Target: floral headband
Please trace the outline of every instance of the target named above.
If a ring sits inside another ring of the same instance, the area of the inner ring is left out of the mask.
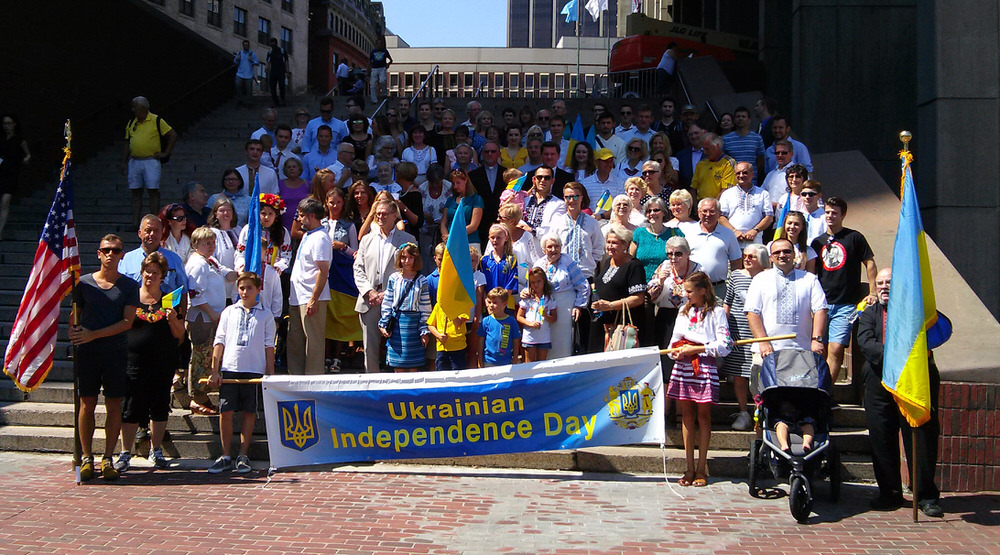
[[[281,215],[285,214],[286,208],[286,204],[280,196],[269,193],[260,194],[260,203],[271,207]]]

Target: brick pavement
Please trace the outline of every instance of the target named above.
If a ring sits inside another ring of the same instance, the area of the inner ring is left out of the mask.
[[[865,512],[873,487],[847,484],[839,506],[818,500],[809,526],[797,525],[788,513],[787,499],[750,499],[744,483],[718,479],[705,489],[675,488],[680,498],[656,476],[378,465],[325,472],[278,473],[269,485],[262,470],[243,477],[207,475],[204,461],[191,462],[167,471],[152,471],[145,462],[114,484],[74,485],[63,458],[3,452],[0,456],[0,552],[87,552],[115,550],[148,553],[538,553],[838,553],[1000,553],[1000,494],[960,494],[943,499],[946,518],[913,524],[908,509],[887,513]]]

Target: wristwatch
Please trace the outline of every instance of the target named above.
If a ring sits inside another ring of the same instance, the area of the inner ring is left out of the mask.
[[[823,341],[823,337],[821,336],[814,336],[811,338],[814,342],[815,341],[822,343]]]

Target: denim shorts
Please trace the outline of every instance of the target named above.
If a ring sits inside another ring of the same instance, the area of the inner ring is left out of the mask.
[[[850,318],[857,306],[853,304],[828,304],[828,311],[827,342],[838,343],[842,345],[849,345],[852,331],[852,325]]]

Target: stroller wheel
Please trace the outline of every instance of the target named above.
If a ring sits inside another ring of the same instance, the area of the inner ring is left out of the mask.
[[[830,483],[830,500],[836,503],[839,499],[842,479],[841,474],[841,459],[839,453],[832,444],[827,450],[827,464]]]
[[[761,449],[763,442],[761,439],[754,440],[749,454],[748,473],[748,480],[749,494],[753,497],[759,497],[759,490],[757,486],[757,482],[760,474],[760,465]]]
[[[789,496],[789,504],[791,513],[798,523],[803,524],[807,522],[811,511],[812,501],[809,485],[807,480],[804,476],[798,475],[793,475],[790,483]]]

